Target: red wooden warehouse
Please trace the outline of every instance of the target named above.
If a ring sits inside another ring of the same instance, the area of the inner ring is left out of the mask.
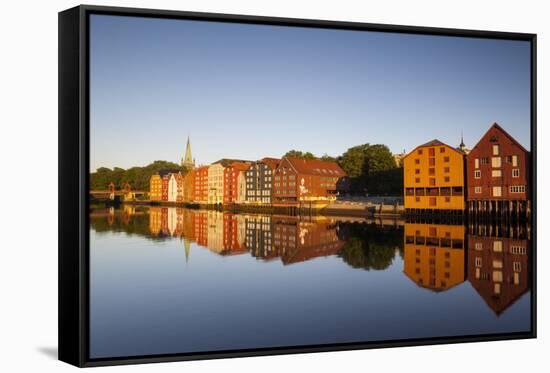
[[[530,211],[530,152],[526,149],[501,127],[496,123],[494,123],[467,156],[467,193],[468,209],[470,213],[487,213],[500,214],[504,213],[529,215]]]

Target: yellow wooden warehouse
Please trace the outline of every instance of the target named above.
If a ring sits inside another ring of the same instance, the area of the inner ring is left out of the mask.
[[[403,160],[404,174],[404,206],[407,213],[444,212],[455,213],[464,211],[465,203],[465,175],[464,171],[465,154],[460,150],[452,147],[437,140],[433,140],[425,144],[419,146],[405,156]]]

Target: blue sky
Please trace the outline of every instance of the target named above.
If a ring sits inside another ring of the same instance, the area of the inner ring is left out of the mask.
[[[367,143],[385,143],[393,152],[410,151],[416,146],[435,138],[456,146],[463,130],[466,146],[472,147],[493,122],[498,122],[526,148],[530,148],[530,53],[529,42],[352,31],[99,15],[92,15],[90,22],[90,168],[143,166],[155,160],[179,161],[184,154],[187,135],[191,137],[193,154],[198,164],[207,164],[223,157],[255,160],[267,156],[280,156],[290,149],[298,149],[318,154],[339,155],[351,146]]]

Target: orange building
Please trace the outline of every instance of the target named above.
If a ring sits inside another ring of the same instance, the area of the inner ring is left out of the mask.
[[[162,198],[162,180],[161,176],[157,173],[158,174],[153,174],[150,179],[150,188],[149,197],[151,201],[160,201]]]
[[[414,223],[405,223],[404,232],[404,272],[416,285],[436,291],[444,291],[465,281],[465,227],[460,225],[425,224]]]
[[[192,170],[194,171],[193,186],[193,202],[202,203],[208,203],[208,174],[209,166],[202,166]]]
[[[440,211],[450,212],[455,211],[463,211],[465,207],[465,154],[461,151],[443,143],[438,140],[433,140],[417,147],[403,158],[404,172],[404,207],[408,213]]]
[[[192,202],[194,199],[194,181],[196,170],[190,170],[183,178],[183,202]]]
[[[177,186],[176,199],[177,202],[183,202],[184,192],[184,177],[181,172],[178,172],[175,176]]]

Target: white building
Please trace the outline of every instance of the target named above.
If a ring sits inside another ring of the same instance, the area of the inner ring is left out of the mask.
[[[246,176],[244,171],[240,171],[238,176],[237,179],[237,195],[236,202],[239,203],[245,203],[246,201]]]
[[[219,204],[223,203],[224,183],[224,167],[221,163],[216,163],[209,166],[208,171],[208,204]]]
[[[169,177],[168,186],[168,201],[171,202],[177,202],[178,185],[176,178],[176,174],[172,173]]]

